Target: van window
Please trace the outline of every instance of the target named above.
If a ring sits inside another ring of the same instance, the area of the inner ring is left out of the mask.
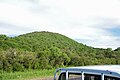
[[[120,78],[113,77],[107,76],[106,75],[104,80],[120,80]]]
[[[66,73],[61,73],[58,80],[66,80]]]
[[[68,80],[81,80],[81,73],[69,73],[68,76]],[[66,80],[66,73],[61,73],[58,80]]]
[[[82,76],[81,73],[69,73],[68,76],[68,80],[82,80]],[[97,75],[89,74],[84,74],[84,80],[101,80],[101,75]],[[59,79],[57,80],[66,80],[66,73],[62,73],[59,77]]]
[[[85,78],[84,76],[84,80],[101,80],[101,75],[97,75],[93,74],[95,75],[91,74],[84,74]]]
[[[68,80],[82,80],[81,76],[82,78],[81,73],[69,73],[68,79],[69,78]]]

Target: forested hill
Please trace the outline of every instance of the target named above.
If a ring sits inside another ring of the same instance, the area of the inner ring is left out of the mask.
[[[25,34],[15,37],[8,37],[5,35],[0,35],[0,70],[9,71],[22,71],[26,69],[48,69],[56,67],[65,66],[78,66],[87,65],[104,64],[120,64],[120,48],[117,49],[113,51],[111,48],[105,49],[98,49],[100,48],[94,49],[96,48],[86,46],[81,43],[79,43],[63,35],[57,33],[47,32],[34,32],[26,34]]]

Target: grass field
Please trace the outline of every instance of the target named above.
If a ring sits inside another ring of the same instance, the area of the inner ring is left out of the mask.
[[[29,80],[33,78],[42,78],[52,76],[54,75],[55,69],[50,69],[52,70],[30,70],[22,72],[10,72],[12,73],[5,72],[1,72],[0,75],[0,80]]]

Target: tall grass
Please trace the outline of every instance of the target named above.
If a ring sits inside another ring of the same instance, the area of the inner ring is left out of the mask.
[[[34,78],[40,78],[47,77],[55,75],[54,74],[55,69],[50,69],[52,70],[29,70],[22,72],[9,72],[11,73],[5,72],[1,72],[0,75],[0,80],[28,80]]]

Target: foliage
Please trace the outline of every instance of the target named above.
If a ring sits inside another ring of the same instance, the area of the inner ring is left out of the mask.
[[[9,72],[19,71],[23,71],[31,69],[48,69],[60,67],[69,66],[78,66],[104,64],[120,64],[120,48],[115,49],[117,50],[112,50],[111,48],[103,49],[90,47],[77,42],[63,35],[57,33],[47,32],[33,32],[31,33],[25,34],[15,37],[8,37],[5,35],[0,35],[0,70],[6,71]]]

